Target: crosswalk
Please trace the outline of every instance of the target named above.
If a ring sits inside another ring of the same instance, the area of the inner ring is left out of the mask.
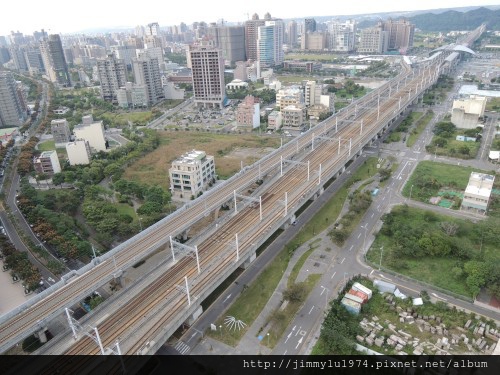
[[[178,341],[174,348],[182,355],[186,354],[190,350],[190,346],[181,341]]]

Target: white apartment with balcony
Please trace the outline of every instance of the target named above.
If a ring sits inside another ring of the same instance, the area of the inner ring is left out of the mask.
[[[182,201],[187,201],[196,197],[205,190],[207,186],[215,181],[216,176],[215,171],[214,157],[207,154],[203,151],[192,150],[184,154],[179,158],[172,162],[172,166],[169,170],[170,184],[170,188],[173,200]]]

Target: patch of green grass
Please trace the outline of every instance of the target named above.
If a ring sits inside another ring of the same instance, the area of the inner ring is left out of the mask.
[[[335,222],[340,214],[343,207],[344,203],[347,198],[350,186],[356,182],[368,179],[377,174],[377,170],[376,166],[378,162],[378,158],[368,158],[365,162],[353,175],[335,194],[321,209],[300,231],[294,239],[294,243],[301,244],[306,242],[326,229]]]
[[[393,224],[389,225],[385,222],[367,254],[367,260],[377,267],[388,269],[456,294],[470,298],[471,292],[467,285],[467,275],[464,271],[464,266],[469,260],[482,259],[486,262],[498,264],[500,258],[496,251],[497,245],[495,236],[483,241],[485,228],[490,228],[488,222],[474,223],[468,220],[458,219],[428,211],[404,206],[396,206],[390,214],[393,218]],[[412,248],[407,240],[422,233],[435,240],[440,239],[439,245],[449,247],[451,252],[438,253],[439,249],[438,244],[432,246],[430,252],[425,253],[425,244],[416,239],[416,247]],[[443,235],[442,223],[450,223],[456,225],[456,233],[451,235]],[[411,249],[411,254],[405,251]]]
[[[54,140],[48,140],[44,142],[38,144],[38,150],[42,152],[45,151],[49,151],[54,150],[56,149]]]
[[[133,207],[128,204],[124,203],[116,203],[115,206],[117,210],[117,213],[127,215],[133,218],[136,218],[137,216],[135,211]]]
[[[401,132],[396,131],[392,131],[389,136],[384,140],[384,143],[389,143],[400,142],[401,140]]]
[[[434,114],[431,112],[427,112],[423,117],[419,118],[416,122],[415,128],[410,132],[410,134],[407,139],[407,145],[408,147],[412,147],[418,139],[427,126],[431,119],[433,118]]]
[[[333,61],[337,56],[333,54],[315,54],[310,53],[306,54],[286,54],[285,59],[286,60],[296,60],[315,61],[326,61],[333,62]]]
[[[288,287],[295,283],[298,275],[305,262],[316,248],[317,247],[311,246],[299,259],[293,267],[287,282]]]
[[[283,318],[273,323],[269,331],[269,340],[262,341],[262,345],[263,344],[272,348],[276,345],[281,337],[296,315],[298,311],[302,306],[304,302],[289,302],[283,310]],[[301,283],[304,286],[306,298],[321,278],[322,274],[310,274],[305,281]]]
[[[266,268],[252,285],[248,286],[226,312],[224,316],[219,318],[216,322],[217,326],[223,325],[223,333],[208,331],[207,334],[212,337],[234,347],[247,331],[249,326],[254,322],[264,307],[275,290],[288,264],[291,255],[286,251],[282,250],[270,264]],[[242,330],[228,330],[224,324],[224,320],[226,316],[232,316],[242,321],[247,324]]]
[[[412,198],[427,203],[430,197],[436,196],[441,187],[448,187],[455,188],[459,191],[465,190],[469,180],[471,172],[492,173],[474,168],[433,162],[431,161],[423,161],[418,164],[402,191],[402,196],[409,197],[411,190]]]
[[[292,83],[300,83],[304,80],[310,80],[312,76],[308,75],[280,75],[276,78],[278,78],[280,82],[287,84]]]

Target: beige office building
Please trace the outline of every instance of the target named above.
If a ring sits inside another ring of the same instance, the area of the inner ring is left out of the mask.
[[[208,155],[203,151],[193,150],[184,154],[179,158],[172,162],[172,166],[169,170],[170,184],[170,188],[172,195],[172,199],[180,201],[188,201],[193,198],[196,198],[199,194],[205,190],[207,186],[215,181],[216,177],[215,170],[214,157]]]

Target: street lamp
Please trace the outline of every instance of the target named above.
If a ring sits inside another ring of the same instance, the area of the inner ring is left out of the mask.
[[[139,219],[140,228],[141,232],[143,231],[142,222],[142,218],[141,217],[137,218]]]
[[[415,185],[412,184],[411,186],[409,199],[411,200],[413,186]]]
[[[380,272],[381,269],[381,265],[383,253],[383,245],[380,249],[381,253],[380,254],[379,269]]]
[[[267,334],[267,345],[269,348],[269,338],[270,334],[268,332]]]

